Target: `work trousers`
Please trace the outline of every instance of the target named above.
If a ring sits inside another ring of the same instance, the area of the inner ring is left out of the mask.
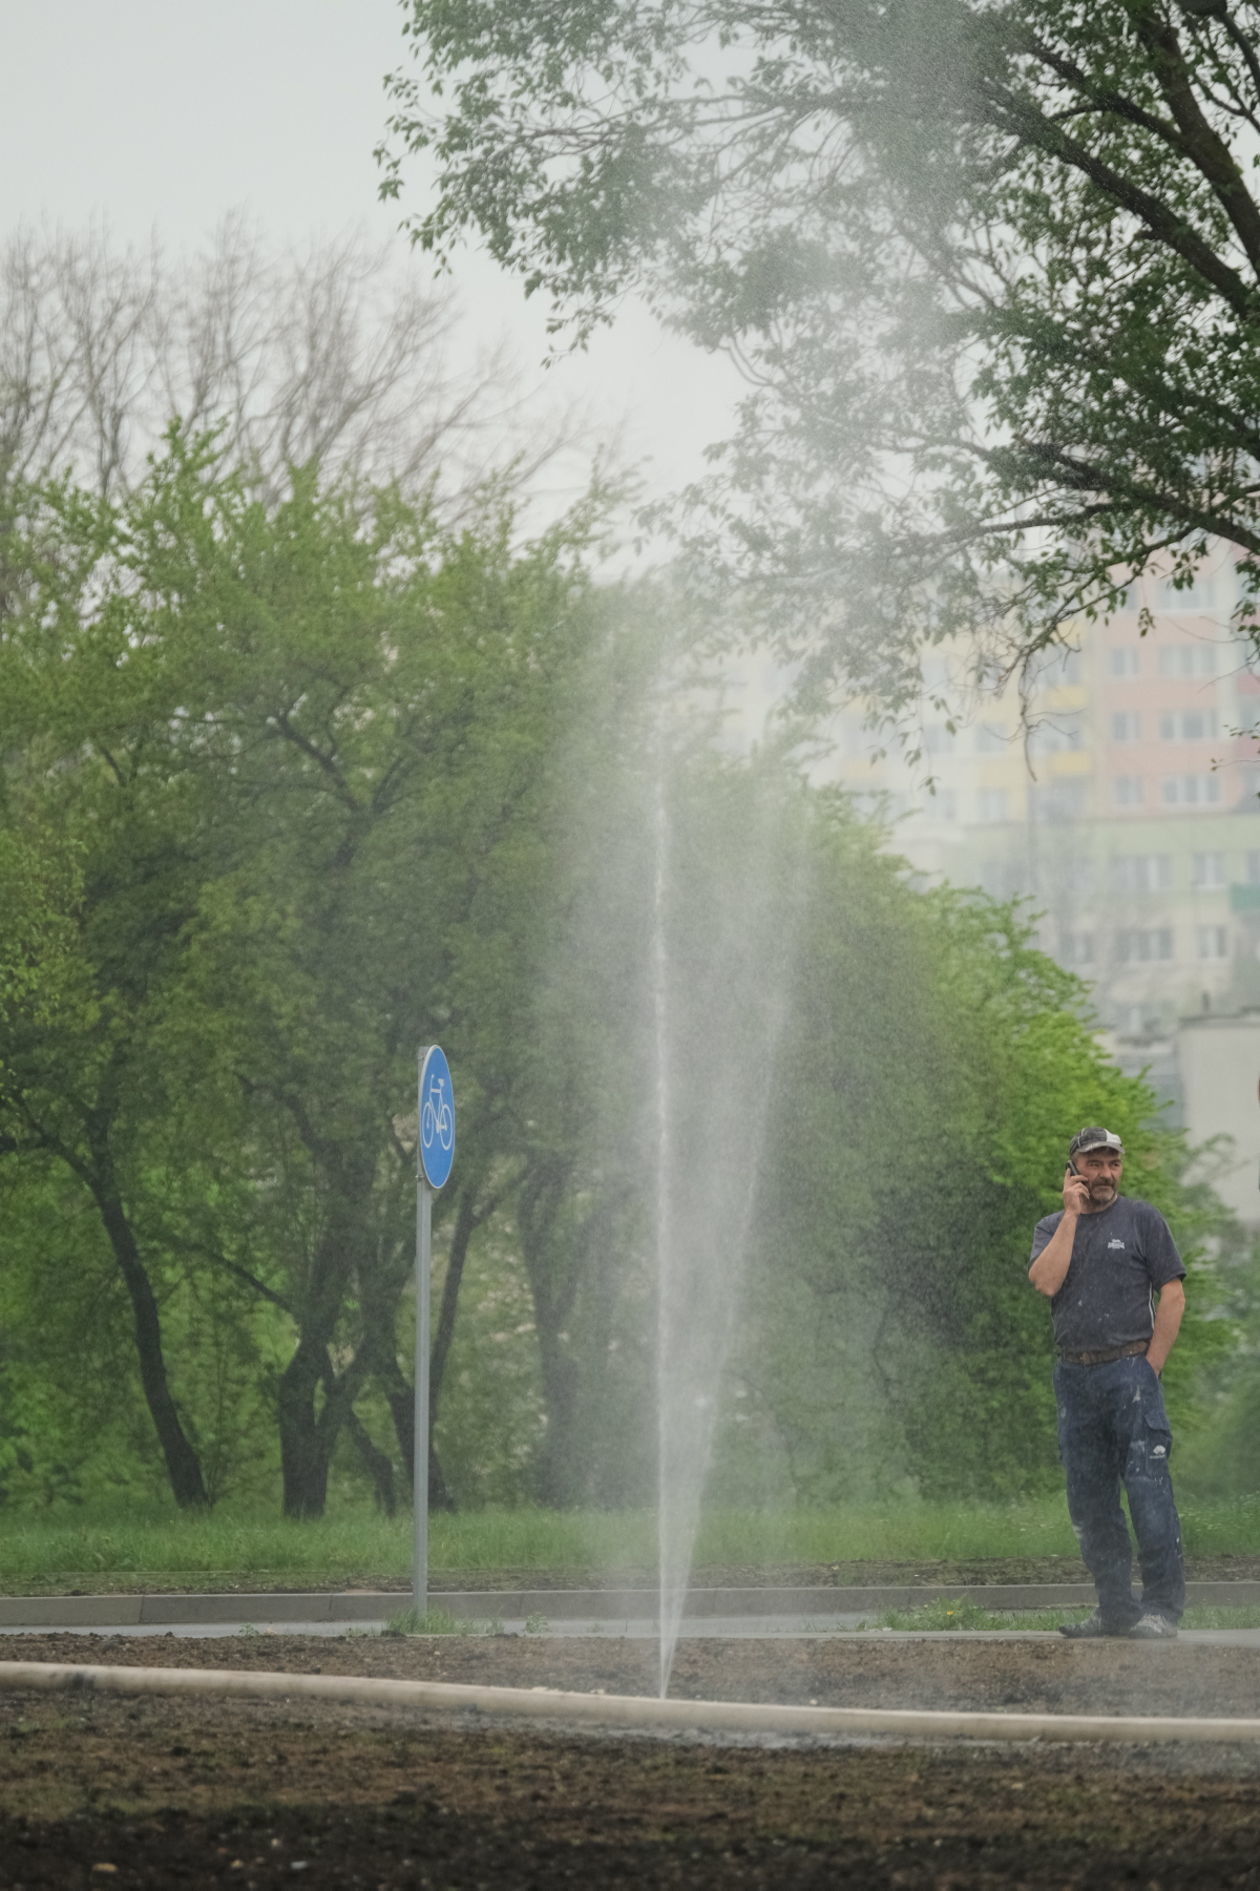
[[[1084,1561],[1096,1585],[1100,1615],[1112,1626],[1127,1627],[1145,1612],[1157,1612],[1176,1624],[1184,1611],[1185,1589],[1180,1527],[1170,1474],[1172,1439],[1158,1376],[1143,1356],[1136,1355],[1089,1367],[1059,1362],[1054,1371],[1060,1455],[1065,1469],[1069,1512]],[[1137,1542],[1142,1582],[1140,1602],[1132,1592],[1132,1545],[1119,1497],[1123,1485]]]

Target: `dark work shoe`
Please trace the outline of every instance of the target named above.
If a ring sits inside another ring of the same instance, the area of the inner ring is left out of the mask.
[[[1058,1631],[1064,1636],[1071,1639],[1122,1638],[1132,1633],[1130,1626],[1107,1620],[1096,1611],[1083,1620],[1061,1624]]]
[[[1142,1615],[1128,1632],[1130,1638],[1146,1640],[1175,1639],[1178,1635],[1178,1627],[1167,1617],[1155,1612],[1149,1612]]]

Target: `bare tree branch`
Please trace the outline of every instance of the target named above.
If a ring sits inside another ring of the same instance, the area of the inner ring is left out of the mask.
[[[172,421],[193,432],[220,428],[224,454],[271,500],[287,490],[293,469],[315,462],[338,475],[433,495],[446,515],[459,517],[489,476],[510,466],[516,491],[573,444],[579,427],[576,415],[543,410],[536,390],[523,390],[504,349],[469,365],[453,349],[460,314],[450,293],[438,292],[414,259],[347,235],[296,254],[271,255],[241,217],[228,217],[203,255],[171,259],[159,248],[117,250],[99,227],[84,237],[21,228],[0,250],[0,485],[71,473],[108,496],[131,489]]]

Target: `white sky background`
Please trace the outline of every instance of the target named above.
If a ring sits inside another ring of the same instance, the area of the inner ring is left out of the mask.
[[[401,205],[379,203],[374,152],[388,113],[381,79],[407,60],[398,0],[219,0],[210,8],[182,0],[3,0],[0,91],[0,240],[25,222],[84,232],[95,219],[122,245],[159,239],[168,252],[198,249],[229,211],[241,210],[276,250],[359,227],[375,239],[398,243],[400,265],[430,269],[396,232],[403,211],[421,208],[418,166]],[[559,402],[581,401],[599,435],[619,433],[623,455],[641,466],[650,492],[664,492],[700,472],[702,445],[727,433],[739,385],[732,368],[663,333],[644,311],[632,309],[587,352],[541,374],[546,312],[484,258],[468,252],[456,259],[453,282],[463,313],[460,334],[472,370],[480,355],[506,337],[525,384],[543,383]]]

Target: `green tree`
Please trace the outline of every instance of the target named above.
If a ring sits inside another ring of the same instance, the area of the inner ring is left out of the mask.
[[[59,490],[29,531],[19,605],[0,627],[5,765],[0,800],[9,857],[39,849],[44,884],[60,884],[58,949],[38,960],[39,985],[0,1013],[0,1138],[7,1154],[64,1163],[94,1203],[129,1303],[140,1381],[176,1501],[195,1506],[208,1500],[200,1463],[170,1384],[161,1334],[160,1294],[138,1235],[131,1201],[133,1178],[119,1157],[144,1088],[135,1081],[144,1046],[138,1021],[164,966],[164,947],[188,907],[191,822],[186,804],[159,806],[154,751],[162,742],[142,704],[143,683],[125,710],[121,674],[131,656],[127,692],[151,666],[139,640],[129,648],[128,607],[96,587],[113,547],[114,524],[105,508]]]
[[[73,1440],[99,1411],[66,1363],[75,1320],[96,1310],[91,1359],[108,1363],[180,1502],[200,1503],[276,1461],[291,1515],[322,1510],[336,1451],[352,1449],[386,1505],[412,1449],[407,1300],[413,1229],[408,1125],[419,1042],[442,1040],[460,1084],[460,1163],[438,1206],[444,1258],[433,1361],[435,1431],[457,1468],[450,1492],[531,1490],[553,1504],[640,1498],[652,1467],[654,1201],[661,1131],[651,1098],[660,992],[678,1036],[669,1079],[680,1182],[668,1207],[690,1245],[752,1225],[752,1298],[734,1339],[757,1451],[802,1491],[848,1489],[859,1460],[944,1492],[1019,1487],[1044,1440],[1044,1312],[1024,1280],[1031,1222],[1053,1203],[1065,1123],[1115,1119],[1156,1163],[1144,1192],[1175,1211],[1176,1148],[1149,1130],[1150,1097],[1099,1056],[1072,980],[1034,952],[1011,913],[978,897],[919,889],[837,794],[812,788],[780,754],[732,754],[695,678],[660,687],[661,649],[677,637],[669,600],[595,596],[584,570],[586,518],[522,547],[498,510],[459,534],[386,492],[372,505],[303,473],[270,505],[177,434],[140,491],[108,504],[60,487],[32,501],[21,601],[0,636],[0,865],[14,891],[0,928],[0,1132],[5,1140],[4,1306],[13,1320],[0,1375],[0,1468],[15,1489],[53,1488],[97,1460]],[[509,1439],[484,1384],[508,1351]],[[469,1436],[451,1437],[438,1405],[449,1372]],[[33,1331],[43,1283],[60,1283],[59,1316]],[[108,1434],[144,1463],[136,1426],[120,1413]],[[956,1449],[932,1449],[942,1407],[955,1414]],[[756,1043],[783,1043],[777,1090]],[[461,1295],[472,1280],[479,1318],[461,1331]],[[763,1118],[766,1180],[748,1190]],[[495,1435],[493,1471],[474,1462]]]
[[[815,861],[801,921],[806,934],[786,1067],[793,1083],[777,1111],[791,1127],[773,1154],[762,1249],[773,1262],[754,1277],[755,1346],[742,1362],[748,1400],[778,1444],[771,1456],[803,1494],[871,1496],[906,1478],[928,1496],[1016,1495],[1056,1477],[1048,1312],[1026,1279],[1033,1224],[1058,1205],[1067,1136],[1084,1120],[1120,1125],[1131,1152],[1126,1189],[1154,1200],[1170,1217],[1195,1278],[1176,1372],[1184,1387],[1224,1334],[1203,1316],[1218,1311],[1209,1252],[1221,1218],[1179,1182],[1187,1160],[1181,1137],[1160,1126],[1154,1095],[1141,1080],[1125,1076],[1099,1048],[1081,984],[1034,948],[1020,913],[973,892],[920,888],[838,804],[816,810]]]
[[[62,1160],[92,1193],[132,1297],[144,1387],[179,1502],[207,1500],[188,1402],[173,1396],[162,1330],[172,1292],[218,1278],[295,1336],[273,1383],[287,1511],[319,1512],[337,1439],[348,1430],[387,1492],[382,1456],[354,1414],[355,1399],[375,1380],[399,1423],[408,1401],[394,1333],[412,1254],[408,1163],[393,1124],[413,1090],[416,1043],[440,1035],[466,1072],[460,1182],[448,1201],[456,1256],[497,1202],[494,1068],[477,1062],[481,1013],[510,1017],[537,926],[537,809],[569,666],[581,657],[586,619],[581,517],[521,548],[498,501],[472,530],[451,531],[395,496],[326,491],[307,473],[273,506],[218,470],[212,448],[175,436],[138,493],[118,503],[90,501],[68,488],[47,494],[35,525],[42,558],[4,642],[8,805],[63,831],[85,859],[75,941],[82,1002],[57,1032],[25,1013],[4,1045],[10,1147]],[[454,1266],[439,1328],[439,1368],[459,1282]]]
[[[268,813],[282,796],[302,817],[258,831],[256,852],[202,912],[195,949],[212,1003],[242,1023],[228,1053],[259,1148],[272,1150],[313,1210],[289,1264],[300,1339],[277,1384],[286,1508],[301,1515],[322,1509],[333,1448],[361,1387],[374,1375],[389,1396],[405,1457],[409,1452],[407,1390],[394,1352],[398,1300],[411,1272],[412,1236],[408,1172],[388,1125],[413,1088],[416,1043],[440,1037],[461,1074],[461,1156],[458,1180],[442,1201],[452,1242],[435,1337],[434,1396],[439,1388],[467,1245],[503,1192],[504,1044],[521,1012],[538,929],[539,813],[567,671],[582,649],[583,590],[560,532],[530,552],[514,552],[506,528],[447,540],[401,512],[366,543],[349,515],[331,544],[362,571],[352,586],[304,562],[282,578],[297,587],[276,612],[293,638],[299,669],[269,654],[245,704],[240,663],[225,658],[249,730],[280,732],[259,750],[258,808]],[[350,623],[338,623],[333,600],[354,597]],[[353,1296],[358,1320],[347,1348],[346,1307]],[[310,635],[313,620],[327,627],[323,649]]]
[[[1212,538],[1236,548],[1251,596],[1260,566],[1258,458],[1260,203],[1253,184],[1260,87],[1254,7],[1235,0],[845,0],[844,4],[707,0],[681,5],[496,6],[485,0],[413,0],[406,31],[422,74],[395,74],[383,191],[401,194],[407,154],[424,151],[436,170],[436,199],[411,219],[415,236],[442,257],[470,230],[583,336],[633,285],[704,347],[731,351],[751,386],[711,495],[726,523],[721,546],[794,652],[893,703],[918,693],[916,648],[956,628],[982,637],[984,660],[1015,668],[1051,638],[1064,618],[1103,609],[1159,555],[1185,580]]]

